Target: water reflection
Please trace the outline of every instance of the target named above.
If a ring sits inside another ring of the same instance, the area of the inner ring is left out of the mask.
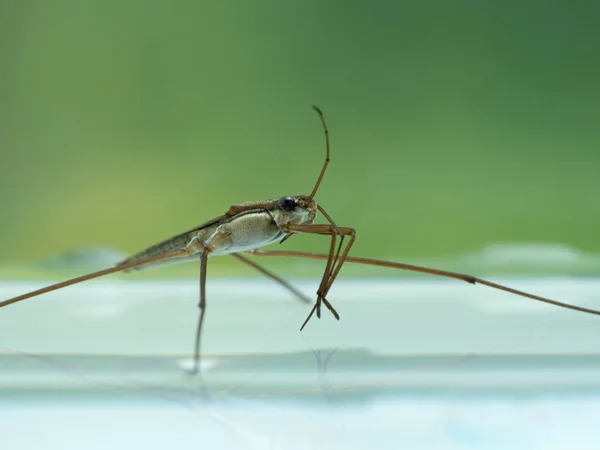
[[[187,446],[194,442],[212,448],[360,448],[365,439],[376,434],[382,439],[377,448],[395,448],[391,442],[418,440],[440,447],[467,445],[476,436],[480,443],[498,438],[496,428],[480,418],[490,417],[531,445],[527,448],[545,448],[529,438],[533,430],[569,434],[591,432],[584,421],[569,425],[569,415],[591,417],[600,412],[600,356],[384,356],[362,350],[311,348],[305,351],[287,354],[231,355],[208,361],[202,378],[191,376],[179,367],[179,358],[158,356],[93,356],[71,355],[42,356],[2,350],[0,357],[0,419],[6,427],[5,436],[9,443],[24,442],[24,424],[39,423],[52,425],[54,434],[70,431],[75,443],[85,433],[94,433],[88,421],[111,431],[97,438],[104,446],[118,447],[133,433],[143,437],[144,448],[157,448],[164,439]],[[531,417],[553,417],[563,425],[548,429],[547,420],[529,419],[527,428],[519,421],[523,413]],[[32,448],[13,444],[10,448]]]

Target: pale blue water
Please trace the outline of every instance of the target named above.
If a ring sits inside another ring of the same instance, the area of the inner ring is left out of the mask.
[[[95,449],[200,447],[214,449],[471,449],[529,449],[598,448],[600,437],[597,427],[600,409],[600,318],[457,282],[431,279],[340,281],[330,296],[342,318],[339,323],[326,314],[299,333],[307,308],[267,281],[214,279],[209,282],[202,379],[187,374],[197,311],[197,280],[160,282],[95,281],[0,310],[0,426],[2,449]],[[594,278],[496,279],[521,289],[588,307],[600,306],[600,281]],[[0,282],[1,299],[38,287],[40,283]],[[308,294],[314,291],[314,281],[296,283]]]

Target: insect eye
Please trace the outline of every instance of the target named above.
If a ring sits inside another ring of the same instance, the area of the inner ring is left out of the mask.
[[[295,208],[296,204],[296,203],[293,197],[289,196],[285,196],[281,198],[280,198],[278,202],[280,208],[284,210],[289,212],[293,210]]]

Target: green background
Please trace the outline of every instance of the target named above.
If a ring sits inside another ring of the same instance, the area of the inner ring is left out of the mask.
[[[318,117],[309,107],[314,103],[323,108],[331,133],[332,161],[317,198],[338,223],[358,229],[353,255],[421,260],[478,251],[493,243],[559,243],[584,252],[599,252],[600,195],[598,173],[600,166],[600,2],[534,1],[283,1],[279,0],[158,2],[99,0],[5,0],[0,5],[0,263],[44,260],[74,249],[98,245],[131,253],[218,215],[234,203],[310,192],[324,158],[324,141]],[[288,249],[327,250],[324,238],[306,236],[285,242]]]

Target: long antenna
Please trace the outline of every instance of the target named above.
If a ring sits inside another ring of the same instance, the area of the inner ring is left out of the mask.
[[[323,166],[317,181],[312,192],[309,197],[307,203],[310,203],[314,197],[318,189],[323,178],[325,172],[330,160],[330,152],[329,135],[328,130],[323,113],[317,106],[311,107],[319,114],[324,130],[326,142],[326,158]]]

